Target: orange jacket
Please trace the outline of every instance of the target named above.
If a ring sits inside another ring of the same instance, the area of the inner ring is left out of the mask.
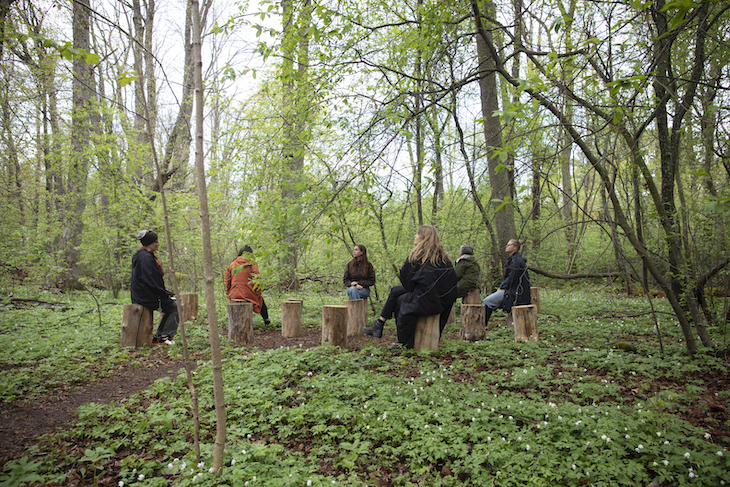
[[[253,304],[253,312],[260,313],[262,303],[263,299],[261,290],[255,287],[251,281],[252,276],[259,273],[259,269],[255,263],[249,260],[239,256],[230,264],[226,271],[224,279],[225,289],[229,299],[241,299],[249,301]],[[233,268],[240,268],[237,272],[233,272]]]

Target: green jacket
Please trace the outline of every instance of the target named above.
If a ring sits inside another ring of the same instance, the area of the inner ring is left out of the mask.
[[[480,267],[473,255],[465,254],[458,259],[455,265],[455,269],[458,281],[457,284],[457,297],[462,298],[468,294],[471,290],[478,289],[480,274]]]

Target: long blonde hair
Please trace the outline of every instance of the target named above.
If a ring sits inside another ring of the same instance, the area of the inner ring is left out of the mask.
[[[449,257],[439,238],[438,233],[435,227],[427,225],[422,225],[418,227],[417,233],[421,238],[421,240],[412,251],[409,255],[407,260],[410,262],[417,262],[424,263],[428,261],[435,266],[442,262],[449,262]]]

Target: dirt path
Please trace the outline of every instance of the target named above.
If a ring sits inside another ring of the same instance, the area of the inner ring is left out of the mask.
[[[54,395],[38,397],[27,402],[19,401],[8,404],[0,404],[0,472],[7,461],[21,457],[29,447],[37,443],[38,437],[66,428],[76,417],[75,411],[79,406],[92,402],[104,404],[114,402],[144,390],[156,380],[163,377],[175,377],[184,366],[181,360],[166,360],[159,356],[145,368],[127,367],[114,371],[111,376],[99,381],[85,383]],[[289,346],[300,346],[307,348],[318,346],[322,337],[320,331],[310,327],[301,338],[283,338],[280,331],[270,331],[257,334],[254,341],[256,347],[260,349],[271,349]],[[370,340],[378,346],[389,346],[396,338],[386,334],[382,340],[375,340],[369,337],[357,339],[350,343],[351,349],[359,349]]]

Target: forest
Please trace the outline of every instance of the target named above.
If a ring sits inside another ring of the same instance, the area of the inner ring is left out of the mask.
[[[500,283],[506,241],[521,239],[534,285],[563,295],[590,289],[642,303],[653,329],[670,321],[682,357],[727,356],[726,330],[730,314],[730,227],[730,3],[717,0],[512,1],[472,0],[462,2],[273,0],[226,2],[207,0],[56,1],[6,0],[0,2],[0,232],[0,282],[6,302],[25,292],[102,296],[119,303],[129,299],[130,259],[140,244],[134,236],[141,228],[158,232],[167,285],[177,293],[201,293],[211,331],[221,320],[223,273],[242,245],[252,246],[260,271],[260,284],[274,297],[295,293],[327,299],[343,291],[342,272],[354,244],[365,245],[377,272],[374,305],[384,299],[411,247],[418,225],[434,225],[453,260],[462,244],[472,245],[482,270],[482,296]],[[352,472],[357,463],[344,453],[338,472]],[[369,447],[348,442],[350,455],[362,455]],[[116,311],[103,318],[98,321],[119,326]],[[558,483],[584,485],[585,477],[567,478]],[[213,377],[220,367],[213,342]],[[603,485],[635,485],[609,478]],[[212,465],[221,468],[220,450]]]

